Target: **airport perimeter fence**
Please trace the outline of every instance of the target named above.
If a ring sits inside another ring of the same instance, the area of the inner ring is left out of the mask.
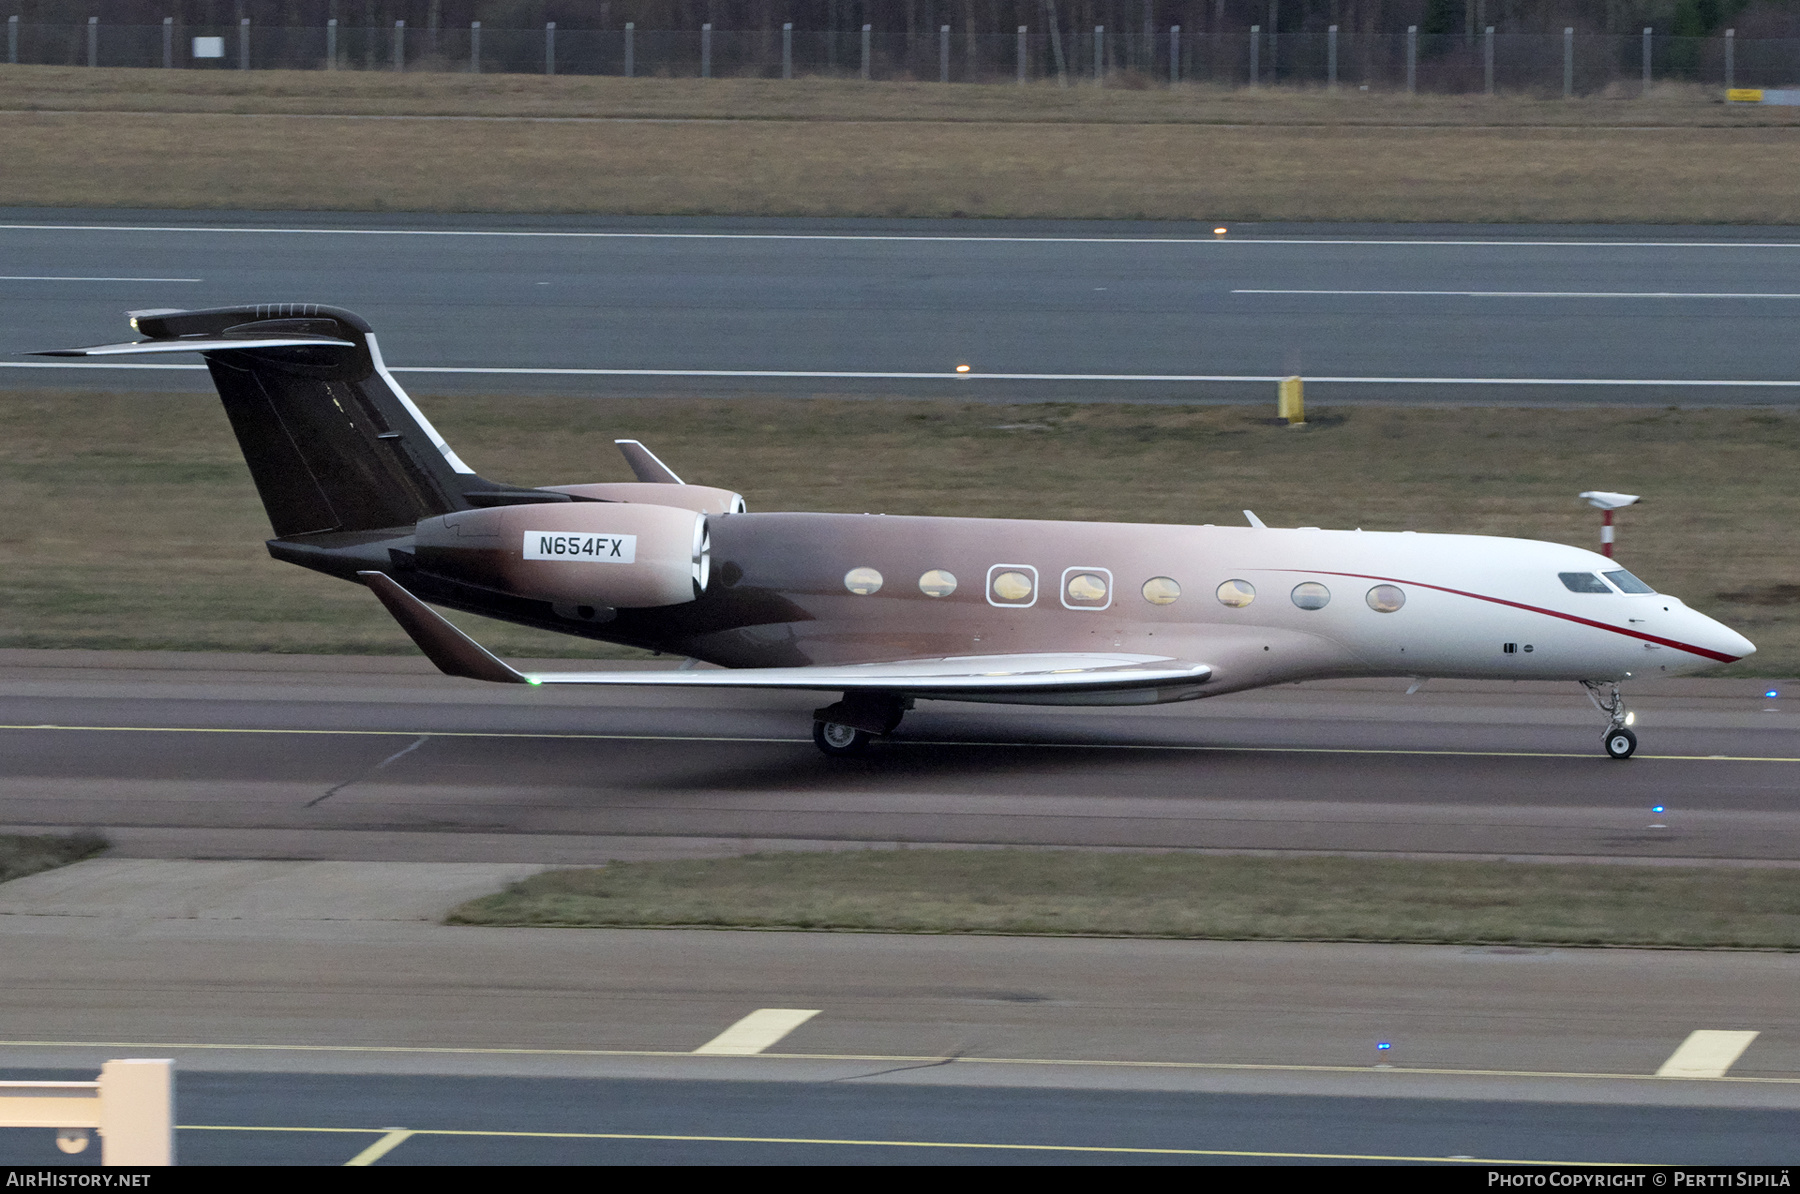
[[[418,28],[375,26],[177,25],[33,24],[7,20],[7,63],[168,68],[406,71],[736,78],[824,77],[980,83],[1059,81],[1069,85],[1133,87],[1194,83],[1233,87],[1279,85],[1439,93],[1509,92],[1575,96],[1675,80],[1717,87],[1800,87],[1800,39],[1695,38],[1660,35],[1650,28],[1630,37],[1584,33],[1427,35],[1418,32],[1356,37],[1335,29],[1287,34],[1255,26],[1214,35],[1164,28],[1047,30],[1033,27],[971,36],[950,26],[916,35],[877,32],[868,27],[827,32],[792,29],[655,31],[536,28]]]

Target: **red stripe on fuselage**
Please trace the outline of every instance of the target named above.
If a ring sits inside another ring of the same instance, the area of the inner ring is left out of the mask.
[[[1431,584],[1398,578],[1304,569],[1278,569],[1295,573],[1307,573],[1376,580],[1395,584],[1421,587],[1519,609],[1556,618],[1673,648],[1724,663],[1734,662],[1741,658],[1674,640],[1611,625],[1574,615],[1509,600]]]

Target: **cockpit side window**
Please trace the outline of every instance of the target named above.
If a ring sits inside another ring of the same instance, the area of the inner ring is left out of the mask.
[[[1591,572],[1563,572],[1558,574],[1562,583],[1569,591],[1579,593],[1608,593],[1612,591],[1599,576]]]
[[[1626,594],[1653,594],[1655,590],[1628,571],[1622,570],[1606,572],[1605,577]]]

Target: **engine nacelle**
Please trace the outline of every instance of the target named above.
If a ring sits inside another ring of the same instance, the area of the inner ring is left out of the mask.
[[[550,602],[561,609],[647,608],[693,601],[705,590],[711,571],[706,516],[688,509],[644,504],[578,502],[503,506],[459,512],[420,521],[416,529],[416,557],[420,567],[450,577]]]

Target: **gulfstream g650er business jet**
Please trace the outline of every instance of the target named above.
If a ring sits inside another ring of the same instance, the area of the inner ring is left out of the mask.
[[[47,354],[92,357],[198,351],[206,360],[274,528],[273,557],[367,585],[430,659],[448,674],[502,683],[806,689],[842,694],[815,714],[815,741],[828,754],[848,754],[893,731],[916,699],[1079,705],[1152,705],[1316,678],[1390,676],[1567,680],[1585,684],[1608,721],[1602,743],[1613,758],[1629,758],[1637,743],[1617,687],[1625,677],[1678,674],[1734,661],[1755,650],[1748,640],[1588,550],[1544,542],[1474,536],[1268,528],[1108,524],[808,513],[749,514],[736,492],[686,483],[637,441],[618,441],[638,481],[525,488],[484,480],[460,460],[386,370],[370,325],[349,311],[306,303],[134,314],[132,324],[147,340]],[[519,673],[447,623],[427,602],[549,630],[688,656],[723,670]]]

